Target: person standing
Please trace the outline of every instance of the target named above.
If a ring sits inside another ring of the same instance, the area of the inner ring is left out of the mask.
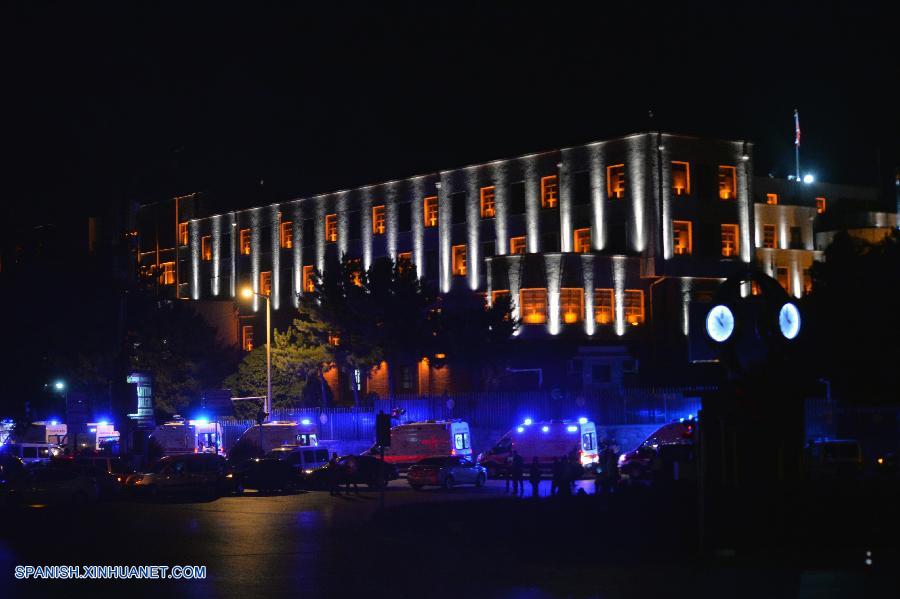
[[[524,474],[524,460],[514,449],[512,456],[512,464],[511,464],[513,484],[513,494],[524,496],[524,482],[523,478]]]
[[[336,496],[340,495],[338,468],[338,455],[335,451],[328,463],[328,472],[327,479],[329,487],[330,496]]]
[[[529,480],[532,490],[532,497],[538,497],[539,488],[541,477],[541,472],[538,457],[534,457],[530,466],[529,473]]]
[[[510,489],[512,470],[513,461],[513,457],[514,451],[513,451],[505,458],[503,468],[503,476],[505,480],[505,492],[509,493]]]
[[[571,465],[567,456],[563,455],[558,462],[559,471],[558,494],[566,496],[570,496],[572,493],[573,480],[571,474]]]

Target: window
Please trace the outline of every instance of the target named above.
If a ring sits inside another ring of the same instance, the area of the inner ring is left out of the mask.
[[[766,203],[769,205],[777,205],[778,203],[778,194],[774,193],[767,193],[766,196]]]
[[[250,255],[251,251],[251,229],[241,229],[239,235],[239,239],[240,253],[243,255]]]
[[[816,209],[818,214],[822,214],[825,213],[826,209],[827,202],[825,197],[818,197],[815,199],[816,203]]]
[[[404,202],[397,205],[398,225],[399,232],[408,232],[411,230],[412,214],[411,202]]]
[[[591,432],[587,432],[582,434],[582,446],[583,450],[593,450],[595,447],[595,433]]]
[[[292,221],[283,221],[280,226],[280,248],[289,249],[293,247],[293,225]]]
[[[525,181],[518,181],[510,185],[509,194],[509,214],[524,214],[526,211],[525,206],[526,202]]]
[[[578,229],[574,231],[574,251],[584,253],[591,251],[591,228],[584,228],[582,229]]]
[[[673,221],[672,225],[673,237],[673,250],[675,255],[691,255],[692,251],[692,223],[689,221]]]
[[[384,234],[386,229],[385,224],[385,205],[372,206],[372,232],[376,235]]]
[[[763,224],[763,230],[762,247],[765,248],[774,249],[776,246],[776,226],[773,224]]]
[[[457,245],[452,247],[452,272],[454,276],[465,276],[467,273],[467,250],[466,245]]]
[[[624,164],[612,165],[607,167],[607,195],[610,199],[615,198],[620,199],[624,197],[625,189],[625,171]]]
[[[491,294],[491,304],[492,306],[496,305],[498,300],[501,298],[510,296],[509,290],[494,290]]]
[[[271,296],[272,275],[272,271],[260,271],[259,292],[260,294],[266,296]]]
[[[591,371],[591,383],[607,383],[611,382],[612,369],[610,364],[593,364]]]
[[[253,325],[243,325],[242,328],[242,346],[243,350],[249,352],[253,350],[254,346],[253,341],[254,336]]]
[[[812,292],[813,282],[812,284],[811,268],[803,268],[803,282],[804,296]]]
[[[466,206],[467,200],[467,196],[466,192],[458,192],[450,195],[451,211],[451,220],[452,224],[461,224],[466,223],[467,213]]]
[[[734,166],[718,166],[718,175],[719,197],[724,200],[733,199],[736,197],[736,170]]]
[[[736,257],[738,254],[738,225],[734,224],[721,224],[721,255],[727,257]]]
[[[518,237],[512,237],[510,240],[510,254],[522,254],[526,253],[526,241],[524,236],[520,236]]]
[[[328,214],[325,218],[325,238],[326,242],[336,242],[338,233],[337,220],[337,214]]]
[[[306,265],[303,267],[302,282],[303,291],[307,293],[311,293],[315,291],[314,267],[311,265]]]
[[[438,196],[431,196],[424,199],[424,226],[427,228],[437,227],[438,221]]]
[[[398,264],[401,263],[412,264],[412,252],[402,252],[398,254],[397,259]]]
[[[790,249],[803,249],[802,231],[800,226],[791,226],[789,230],[790,232]]]
[[[631,325],[639,325],[644,323],[643,290],[624,290],[624,313],[625,321]]]
[[[541,177],[541,204],[542,208],[555,208],[558,204],[558,177],[555,175]]]
[[[489,241],[481,243],[481,249],[480,258],[487,258],[495,255],[496,251],[496,243],[493,241]]]
[[[578,171],[571,176],[572,201],[574,205],[581,205],[590,204],[592,200],[591,186],[590,171]]]
[[[560,239],[558,233],[552,232],[554,233],[546,233],[541,236],[541,247],[543,252],[556,252],[560,251]]]
[[[594,317],[595,323],[605,325],[612,324],[614,319],[614,310],[613,301],[614,295],[612,289],[595,289],[594,302]]]
[[[189,223],[187,222],[183,222],[178,224],[178,235],[179,243],[182,247],[188,245],[189,239],[188,229]]]
[[[583,305],[584,295],[583,289],[579,288],[562,288],[560,291],[560,316],[562,321],[566,324],[580,323],[583,319],[584,309]]]
[[[788,267],[777,267],[776,270],[776,277],[775,277],[778,282],[786,291],[790,292],[789,286]]]
[[[175,261],[165,262],[160,264],[161,273],[160,271],[159,282],[163,285],[173,285],[175,282]]]
[[[691,193],[690,180],[690,166],[688,162],[678,161],[672,161],[671,165],[672,173],[672,187],[673,193],[677,196],[686,195]]]
[[[493,218],[495,215],[495,187],[491,186],[487,187],[482,187],[480,191],[480,204],[481,218]]]
[[[203,236],[201,239],[201,257],[203,261],[212,261],[212,241],[211,236]]]
[[[520,315],[524,324],[542,324],[546,323],[547,317],[547,292],[545,288],[540,288],[536,289],[522,289],[520,292]]]
[[[459,450],[468,449],[470,445],[469,444],[468,433],[454,433],[454,443],[455,449]]]

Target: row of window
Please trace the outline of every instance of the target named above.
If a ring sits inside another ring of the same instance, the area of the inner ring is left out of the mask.
[[[821,214],[825,213],[827,206],[827,199],[824,197],[815,197],[815,203],[817,214]],[[779,197],[777,193],[766,193],[766,203],[769,205],[779,205]]]
[[[521,289],[519,296],[520,318],[524,324],[546,324],[548,316],[548,297],[546,288]],[[561,288],[559,294],[559,319],[566,324],[575,324],[585,320],[584,300],[584,288]],[[612,325],[615,319],[615,298],[614,289],[594,289],[594,323],[601,325]],[[644,323],[644,299],[642,290],[624,290],[622,307],[625,323],[636,326]],[[508,290],[498,290],[492,292],[492,301],[496,302],[499,297],[510,295]]]
[[[674,255],[691,255],[693,251],[692,236],[692,221],[672,221],[673,251]],[[739,252],[739,228],[737,224],[720,224],[721,247],[720,252],[723,257],[737,257]]]

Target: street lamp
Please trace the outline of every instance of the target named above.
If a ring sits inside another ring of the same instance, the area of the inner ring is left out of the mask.
[[[257,296],[265,299],[266,305],[266,353],[267,375],[267,391],[263,410],[264,410],[266,420],[271,412],[271,396],[272,398],[271,386],[271,305],[269,296],[255,292],[249,287],[245,287],[242,291],[242,296],[248,299]]]

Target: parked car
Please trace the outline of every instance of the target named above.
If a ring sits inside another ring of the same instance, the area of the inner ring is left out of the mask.
[[[282,447],[275,448],[268,452],[265,457],[281,460],[287,463],[299,473],[309,473],[313,470],[323,466],[328,463],[329,459],[328,449],[319,447],[282,446]]]
[[[37,464],[48,464],[54,457],[61,456],[63,451],[58,445],[49,443],[12,443],[3,446],[2,451],[16,456],[22,460],[26,465]]]
[[[418,490],[425,486],[439,486],[450,489],[459,484],[473,484],[477,487],[483,486],[487,478],[487,469],[467,458],[454,456],[438,457],[426,458],[411,466],[407,474],[407,480],[413,489]]]
[[[10,505],[18,504],[21,484],[28,476],[25,465],[20,458],[10,453],[4,452],[0,452],[0,507]]]
[[[273,457],[269,458],[258,458],[248,461],[238,472],[240,479],[240,484],[245,488],[256,489],[260,491],[289,491],[298,487],[301,482],[301,475],[287,460]]]
[[[228,468],[225,459],[215,454],[198,454],[200,453],[163,457],[148,472],[134,474],[128,477],[126,484],[129,491],[151,497],[186,495],[203,495],[215,497],[241,490],[240,482],[232,470]]]
[[[371,488],[377,489],[387,485],[390,481],[399,478],[397,466],[382,461],[376,457],[365,455],[348,455],[339,458],[335,465],[329,464],[313,470],[309,473],[304,473],[302,480],[305,488],[314,489],[327,489],[334,475],[339,484],[353,483],[364,484]],[[331,470],[336,467],[336,474]]]
[[[127,479],[130,474],[134,473],[134,469],[121,457],[109,456],[87,456],[79,455],[75,460],[76,464],[87,466],[88,465],[97,467],[104,471],[113,477],[117,483],[124,487]]]
[[[660,454],[661,448],[680,445],[693,446],[697,425],[697,420],[690,419],[664,425],[658,429],[646,439],[636,448],[619,456],[618,461],[619,474],[624,483],[643,481],[649,481],[653,476],[651,471],[654,461]]]
[[[96,502],[100,496],[99,486],[96,478],[89,473],[69,462],[63,462],[35,468],[28,471],[28,478],[19,486],[18,497],[19,502],[25,505],[80,505]]]

